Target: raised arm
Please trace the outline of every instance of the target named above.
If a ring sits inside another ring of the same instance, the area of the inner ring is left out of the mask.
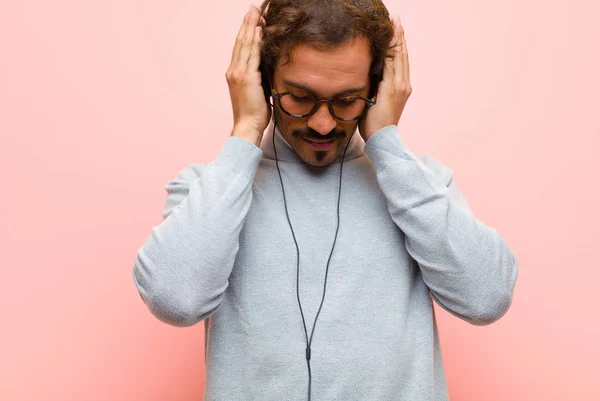
[[[412,257],[418,262],[425,282],[430,289],[432,297],[444,309],[472,324],[481,325],[492,323],[506,313],[511,303],[518,272],[517,260],[499,233],[476,218],[469,208],[452,177],[450,169],[431,157],[422,160],[411,153],[399,136],[395,126],[389,126],[379,131],[369,139],[365,148],[375,167],[378,182],[387,199],[389,212],[396,225],[405,233],[405,246]]]
[[[190,326],[209,316],[218,306],[228,283],[239,245],[239,234],[252,199],[252,183],[262,151],[250,143],[242,139],[230,137],[215,161],[207,165],[193,165],[185,169],[173,180],[166,185],[168,195],[161,224],[153,228],[152,233],[138,252],[133,271],[134,280],[140,294],[150,310],[158,319],[175,326]]]
[[[230,65],[226,73],[232,105],[234,124],[231,136],[216,159],[206,166],[194,165],[184,170],[166,186],[168,194],[166,205],[163,211],[164,222],[153,228],[152,234],[138,252],[133,273],[134,280],[140,294],[150,310],[160,320],[176,326],[190,326],[209,316],[219,305],[228,282],[239,246],[239,235],[252,200],[252,184],[262,153],[258,146],[271,115],[261,84],[260,64],[261,32],[258,26],[260,12],[253,6],[246,15],[236,38]]]

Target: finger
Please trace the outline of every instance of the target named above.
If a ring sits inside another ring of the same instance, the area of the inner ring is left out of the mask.
[[[240,50],[242,46],[245,35],[247,29],[249,17],[250,17],[251,11],[249,10],[245,15],[241,26],[236,37],[234,48],[232,55],[231,63],[232,65],[236,63],[239,57]]]
[[[401,40],[401,27],[400,18],[395,16],[393,22],[394,26],[394,30],[393,43],[394,49],[396,52],[399,48],[399,47]]]
[[[404,66],[404,62],[403,49],[404,44],[402,43],[404,35],[403,34],[403,28],[401,24],[399,19],[396,19],[396,26],[397,40],[395,45],[394,68],[394,74],[396,82],[403,82],[405,78],[404,72],[405,72]]]
[[[258,71],[260,64],[260,54],[262,42],[262,31],[260,27],[256,27],[250,56],[248,63],[248,69],[251,71]]]
[[[264,2],[263,4],[259,10],[260,14],[259,23],[260,21],[261,28],[264,28],[266,25],[266,16],[269,8],[270,2],[270,1],[266,3],[266,8]]]
[[[382,80],[387,82],[388,81],[392,82],[394,78],[394,59],[392,54],[390,54],[385,57],[384,63],[383,74]]]
[[[266,7],[263,3],[263,6],[261,10],[261,15],[264,16],[266,15],[269,9],[270,4],[270,0],[267,4],[266,2]]]
[[[394,32],[390,40],[389,44],[390,48],[389,48],[384,61],[383,77],[382,77],[384,81],[393,81],[394,75],[394,62],[396,51],[395,45],[397,42],[396,17],[392,17],[392,23],[394,27]]]
[[[410,70],[408,54],[406,40],[404,33],[403,33],[402,37],[403,49],[403,55],[404,73],[404,77],[407,83],[410,83]]]
[[[259,17],[258,9],[254,8],[251,13],[249,17],[247,26],[244,34],[244,38],[240,49],[238,58],[237,63],[241,68],[246,69],[254,41],[253,41],[255,34],[255,29],[257,25]]]

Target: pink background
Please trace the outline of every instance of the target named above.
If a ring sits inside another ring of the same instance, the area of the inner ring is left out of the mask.
[[[148,312],[133,284],[132,267],[137,251],[160,219],[165,197],[164,185],[188,164],[211,161],[228,137],[232,120],[225,74],[236,32],[248,5],[247,1],[1,0],[0,5],[0,161],[0,244],[2,325],[0,347],[0,399],[9,401],[168,400],[200,400],[203,389],[203,325],[181,330],[161,323]],[[456,179],[476,215],[503,235],[518,257],[521,270],[511,311],[495,325],[474,327],[437,308],[451,399],[458,401],[543,400],[600,400],[600,326],[595,302],[599,279],[600,201],[599,47],[598,2],[577,0],[565,1],[434,0],[424,2],[387,0],[391,12],[402,16],[409,50],[414,91],[400,124],[403,137],[415,154],[428,153],[453,168]]]

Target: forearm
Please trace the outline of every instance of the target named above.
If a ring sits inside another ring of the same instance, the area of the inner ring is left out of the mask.
[[[389,127],[370,138],[365,149],[372,160],[376,171],[378,182],[388,201],[388,207],[391,217],[405,235],[405,244],[408,251],[420,266],[423,278],[438,303],[452,313],[474,324],[488,324],[500,318],[509,308],[517,275],[517,260],[497,231],[476,219],[466,205],[455,200],[461,195],[455,185],[448,186],[409,151],[398,135],[395,127]]]

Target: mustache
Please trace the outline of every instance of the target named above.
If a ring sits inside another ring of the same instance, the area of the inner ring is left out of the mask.
[[[306,128],[304,129],[297,129],[292,132],[292,137],[302,137],[311,140],[311,139],[321,141],[327,141],[345,137],[346,135],[344,131],[339,129],[334,129],[329,133],[327,135],[323,135],[317,132],[310,128]]]

